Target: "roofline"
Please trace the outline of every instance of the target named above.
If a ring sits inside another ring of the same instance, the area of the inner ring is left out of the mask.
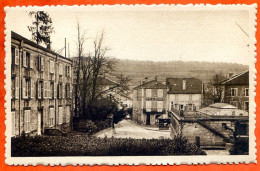
[[[21,41],[22,40],[26,42],[28,44],[36,47],[40,49],[50,53],[66,60],[73,62],[72,59],[67,58],[53,51],[41,46],[30,40],[20,35],[15,32],[11,31],[11,38]]]
[[[242,75],[248,72],[249,72],[249,68],[248,70],[241,72],[235,75],[230,78],[224,80],[219,84],[225,84],[229,82]],[[217,85],[217,84],[216,83],[216,85]]]

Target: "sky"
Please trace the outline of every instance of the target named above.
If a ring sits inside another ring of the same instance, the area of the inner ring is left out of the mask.
[[[139,8],[124,9],[116,8],[106,10],[101,8],[96,9],[94,8],[82,9],[62,8],[54,9],[47,11],[52,19],[55,32],[51,34],[52,48],[58,50],[64,48],[64,39],[66,38],[69,45],[69,53],[71,57],[76,55],[76,49],[77,29],[76,25],[78,19],[82,31],[85,30],[87,39],[84,48],[86,54],[93,51],[93,40],[103,29],[105,33],[105,40],[104,46],[111,48],[107,56],[123,59],[150,61],[174,61],[178,60],[191,61],[226,62],[245,64],[249,64],[249,38],[244,32],[249,33],[249,12],[245,10],[179,10],[168,8],[160,8],[156,9],[150,8],[143,10]],[[27,9],[14,10],[9,13],[11,21],[8,21],[11,30],[31,40],[31,34],[26,27],[32,25],[32,18],[28,16],[29,10]],[[65,55],[63,50],[60,55]]]

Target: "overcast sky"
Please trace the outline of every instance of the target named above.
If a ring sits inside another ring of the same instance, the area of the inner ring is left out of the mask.
[[[187,11],[167,9],[167,10],[160,9],[154,10],[150,8],[144,11],[139,9],[123,10],[119,8],[115,8],[111,10],[89,9],[75,11],[67,8],[66,10],[56,10],[48,11],[52,19],[55,32],[51,36],[52,44],[52,48],[58,50],[64,47],[64,38],[67,38],[70,47],[70,56],[76,56],[76,44],[75,44],[77,32],[76,28],[77,18],[83,31],[85,29],[88,39],[85,47],[86,51],[93,51],[92,42],[97,33],[104,29],[105,33],[105,43],[111,49],[107,55],[123,59],[163,61],[173,61],[177,60],[192,61],[229,62],[245,64],[249,64],[248,45],[249,41],[247,35],[240,29],[242,28],[248,35],[249,29],[249,15],[247,11],[229,10],[191,10]],[[31,34],[28,30],[27,26],[31,25],[32,19],[28,15],[28,11],[23,11],[10,12],[11,17],[10,26],[12,30],[31,40]],[[62,55],[65,55],[63,50]]]

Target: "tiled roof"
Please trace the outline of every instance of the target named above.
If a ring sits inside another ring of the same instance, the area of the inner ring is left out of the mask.
[[[107,78],[103,77],[98,77],[97,82],[98,85],[114,85],[115,86],[119,84]]]
[[[167,78],[166,81],[167,88],[169,89],[168,94],[201,94],[202,92],[202,81],[198,79],[194,78]],[[183,89],[183,80],[186,80],[186,89]]]
[[[153,80],[149,81],[138,86],[133,89],[137,89],[144,88],[147,89],[166,89],[166,85],[165,85],[160,82],[156,80]]]
[[[221,84],[230,85],[249,85],[249,70],[242,72],[230,77],[231,78],[226,79],[221,82]]]

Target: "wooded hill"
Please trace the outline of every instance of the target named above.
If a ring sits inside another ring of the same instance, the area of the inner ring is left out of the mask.
[[[193,62],[195,61],[189,62],[178,61],[162,62],[144,61],[126,60],[113,58],[111,60],[115,61],[115,71],[129,77],[131,81],[132,86],[136,86],[139,85],[140,81],[147,77],[148,77],[148,80],[154,79],[155,76],[157,76],[159,81],[165,82],[165,77],[192,77],[197,78],[205,82],[212,80],[213,76],[217,74],[222,74],[228,76],[229,73],[233,73],[235,74],[247,70],[249,66],[234,63],[230,63],[208,62]]]

